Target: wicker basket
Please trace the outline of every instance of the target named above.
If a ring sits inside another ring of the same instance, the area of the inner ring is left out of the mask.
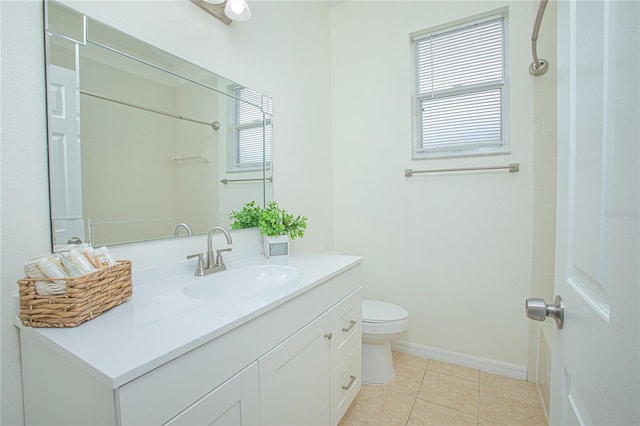
[[[61,295],[43,296],[36,294],[35,281],[61,281],[61,279],[25,278],[18,280],[20,303],[20,313],[19,317],[23,325],[33,327],[74,327],[124,302],[132,296],[132,287],[131,272],[132,262],[128,260],[119,260],[116,265],[104,268],[89,274],[74,278],[63,279],[66,283],[66,294]]]

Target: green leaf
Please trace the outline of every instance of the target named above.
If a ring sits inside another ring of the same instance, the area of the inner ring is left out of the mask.
[[[231,229],[233,230],[249,228],[258,227],[258,225],[262,210],[260,206],[256,205],[255,201],[250,201],[243,206],[242,210],[238,211],[232,211],[229,218],[233,220],[231,224]]]
[[[295,216],[280,208],[275,200],[268,203],[266,208],[262,210],[258,223],[260,230],[263,235],[271,236],[288,235],[292,240],[304,236],[304,232],[307,226],[307,218],[303,216]]]

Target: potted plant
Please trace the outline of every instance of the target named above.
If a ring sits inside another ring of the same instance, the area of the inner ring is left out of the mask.
[[[289,253],[289,241],[303,236],[307,226],[307,217],[298,215],[296,216],[279,207],[276,201],[272,201],[268,203],[266,208],[262,210],[258,223],[259,230],[264,237],[264,249],[266,257],[281,256],[287,256]]]
[[[256,205],[255,201],[250,201],[245,204],[240,211],[232,211],[230,215],[230,219],[232,220],[231,229],[234,230],[249,228],[253,228],[258,227],[258,225],[262,209],[260,206]]]
[[[280,256],[287,256],[289,253],[289,241],[294,239],[303,237],[307,226],[307,217],[301,216],[296,216],[283,209],[274,201],[269,202],[264,210],[253,201],[245,203],[241,211],[232,211],[230,218],[232,219],[231,228],[234,230],[255,227],[259,228],[264,240],[264,252],[267,257]]]

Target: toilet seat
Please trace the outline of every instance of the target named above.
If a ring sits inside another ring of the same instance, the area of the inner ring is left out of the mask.
[[[408,331],[408,313],[404,308],[390,303],[373,300],[363,300],[362,305],[362,332],[365,334],[379,334],[377,335],[402,333]]]
[[[366,322],[362,321],[362,333],[370,335],[394,335],[400,333],[408,332],[409,324],[408,318],[404,320],[387,322],[376,323]]]
[[[408,313],[404,308],[390,303],[374,300],[362,300],[362,322],[379,323],[384,323],[392,321],[400,321],[408,318]]]

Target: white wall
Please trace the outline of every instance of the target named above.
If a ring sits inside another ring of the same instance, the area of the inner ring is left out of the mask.
[[[22,424],[22,403],[19,352],[17,341],[17,332],[11,324],[12,316],[12,303],[11,296],[17,289],[16,280],[22,276],[21,266],[25,259],[49,248],[51,244],[48,209],[46,132],[45,123],[44,65],[41,6],[40,2],[0,2],[1,60],[1,101],[2,106],[0,144],[1,153],[1,267],[1,379],[0,388],[2,405],[0,423],[8,425]]]
[[[129,1],[116,3],[110,1],[64,2],[100,20],[206,68],[275,98],[274,149],[276,196],[284,208],[310,217],[309,229],[304,239],[294,241],[294,249],[322,250],[332,247],[331,149],[330,74],[328,11],[326,4],[311,2],[251,2],[253,17],[248,23],[236,23],[226,26],[186,0],[178,1]],[[2,94],[1,141],[1,289],[2,314],[1,425],[15,425],[23,423],[18,337],[12,322],[12,295],[17,289],[16,280],[22,276],[22,263],[29,257],[50,251],[47,162],[45,114],[43,26],[41,1],[0,1]],[[162,254],[165,261],[179,261],[192,251],[178,250]],[[128,253],[126,245],[119,253]],[[196,246],[205,248],[204,240]]]
[[[409,343],[502,362],[525,369],[527,362],[528,326],[523,310],[524,299],[529,296],[531,259],[532,189],[532,82],[528,72],[532,8],[529,2],[482,1],[426,2],[345,2],[331,9],[333,115],[335,250],[363,255],[364,296],[396,303],[406,308],[411,316],[408,338]],[[411,161],[412,113],[412,52],[410,48],[410,33],[509,5],[508,64],[511,91],[509,112],[512,154],[508,155],[456,159]],[[492,165],[505,165],[512,162],[520,162],[520,173],[464,173],[403,177],[405,168],[424,169]]]

